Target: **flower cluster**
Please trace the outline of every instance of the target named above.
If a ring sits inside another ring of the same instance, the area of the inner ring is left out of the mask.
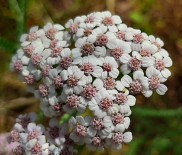
[[[40,100],[40,106],[46,116],[51,117],[61,117],[65,113],[71,114],[76,113],[76,117],[71,117],[69,124],[60,126],[56,119],[51,119],[50,124],[50,128],[45,131],[40,130],[38,136],[46,135],[47,141],[40,142],[46,144],[47,148],[52,144],[62,150],[68,147],[73,152],[74,148],[69,145],[66,147],[66,137],[70,139],[74,143],[81,145],[86,144],[89,149],[94,150],[101,150],[108,148],[120,149],[123,142],[129,142],[133,139],[131,132],[125,131],[129,128],[131,111],[130,106],[134,106],[136,101],[135,95],[142,93],[145,97],[150,97],[155,90],[159,95],[164,95],[168,88],[163,83],[167,80],[171,73],[167,68],[172,65],[172,61],[167,51],[163,47],[164,43],[160,39],[142,32],[139,30],[127,27],[117,15],[113,15],[108,11],[103,12],[95,12],[88,15],[79,16],[74,19],[70,19],[65,25],[66,29],[62,26],[57,24],[53,25],[49,23],[42,29],[35,27],[31,28],[29,34],[22,35],[21,40],[21,46],[16,55],[12,58],[11,69],[19,73],[20,79],[26,83],[29,91],[33,92],[36,98]],[[23,137],[27,137],[29,133],[29,127],[23,127],[24,132]],[[23,143],[28,143],[28,140],[24,139]],[[39,138],[34,142],[39,144]],[[33,124],[34,128],[41,128]],[[25,150],[27,148],[20,146]],[[16,129],[20,133],[20,129]],[[26,145],[30,148],[29,144]]]

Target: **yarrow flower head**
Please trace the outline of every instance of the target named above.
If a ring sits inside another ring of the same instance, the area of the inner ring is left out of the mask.
[[[132,133],[128,131],[130,123],[131,107],[135,105],[136,100],[135,95],[142,94],[146,97],[150,97],[155,90],[159,95],[164,95],[168,88],[163,83],[170,77],[171,73],[168,67],[172,66],[172,61],[167,51],[163,47],[164,43],[160,39],[130,27],[123,23],[120,17],[116,15],[112,15],[108,10],[103,12],[96,12],[70,19],[64,26],[57,24],[48,23],[41,29],[36,26],[31,28],[28,34],[23,34],[20,39],[21,45],[17,52],[13,57],[10,65],[10,69],[19,74],[20,79],[27,85],[29,91],[33,93],[36,98],[40,100],[40,107],[45,116],[49,117],[49,128],[35,123],[35,114],[21,116],[17,119],[14,128],[11,133],[10,139],[12,143],[16,143],[16,147],[12,150],[18,155],[25,154],[32,154],[63,155],[68,154],[75,155],[77,152],[74,145],[85,145],[91,150],[103,150],[107,148],[119,149],[122,148],[122,143],[129,143],[132,139]]]

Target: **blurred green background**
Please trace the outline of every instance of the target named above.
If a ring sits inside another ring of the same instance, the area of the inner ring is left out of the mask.
[[[69,19],[79,15],[87,14],[91,12],[109,10],[122,18],[123,22],[132,27],[140,29],[148,34],[152,34],[162,39],[165,43],[165,47],[169,52],[174,63],[171,69],[172,75],[166,83],[169,89],[167,93],[163,96],[153,94],[151,98],[147,99],[142,96],[137,96],[137,105],[132,108],[131,125],[130,129],[132,132],[134,138],[132,142],[126,145],[123,145],[123,149],[118,151],[107,150],[102,153],[91,152],[85,149],[84,148],[80,154],[85,155],[95,154],[93,155],[182,155],[182,0],[0,0],[0,133],[4,133],[10,131],[17,115],[23,113],[33,111],[37,111],[39,103],[35,100],[33,96],[25,91],[26,89],[24,85],[18,80],[17,75],[15,75],[9,71],[9,64],[13,55],[18,47],[19,37],[22,33],[27,31],[31,26],[38,25],[41,27],[48,22],[53,22],[63,24]]]

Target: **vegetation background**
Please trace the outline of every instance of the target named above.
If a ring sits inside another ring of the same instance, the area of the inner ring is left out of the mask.
[[[134,139],[130,144],[124,145],[122,150],[117,151],[107,150],[103,153],[91,152],[85,149],[80,152],[79,155],[156,155],[182,155],[182,10],[182,0],[98,0],[0,0],[0,133],[5,133],[11,130],[17,115],[32,111],[38,111],[40,118],[42,115],[37,109],[39,104],[32,95],[26,92],[25,86],[18,80],[17,75],[9,72],[9,65],[12,56],[16,51],[19,45],[19,38],[22,33],[27,31],[31,26],[38,25],[41,27],[48,22],[53,22],[63,24],[69,19],[78,15],[87,14],[91,12],[108,10],[122,17],[123,22],[132,27],[140,29],[148,34],[152,34],[162,39],[165,43],[165,48],[169,51],[174,63],[172,68],[171,66],[172,75],[166,83],[169,89],[166,95],[162,96],[155,94],[153,94],[151,98],[147,99],[142,96],[137,96],[137,105],[132,109],[131,124],[130,130],[132,131]]]

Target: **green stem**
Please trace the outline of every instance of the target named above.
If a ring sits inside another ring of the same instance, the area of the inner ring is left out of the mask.
[[[26,24],[26,13],[28,0],[20,0],[19,5],[20,11],[21,9],[21,14],[19,18],[18,20],[17,18],[17,37],[19,38],[25,30]]]
[[[171,109],[162,110],[158,109],[160,110],[155,109],[151,109],[136,107],[131,109],[133,110],[132,111],[133,115],[139,117],[137,116],[142,117],[159,117],[163,118],[164,117],[182,117],[182,108],[174,109],[175,110]]]

